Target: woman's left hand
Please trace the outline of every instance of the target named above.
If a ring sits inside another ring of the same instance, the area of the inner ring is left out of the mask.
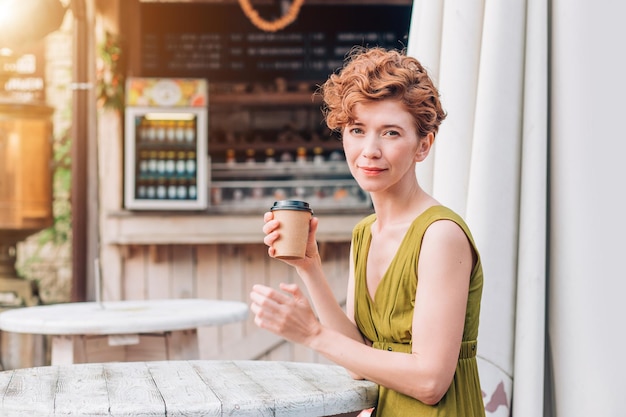
[[[251,310],[255,315],[255,324],[261,328],[268,330],[293,342],[305,345],[321,331],[321,324],[315,315],[308,300],[296,284],[289,284],[281,283],[279,291],[260,284],[254,285],[250,295],[252,301]]]

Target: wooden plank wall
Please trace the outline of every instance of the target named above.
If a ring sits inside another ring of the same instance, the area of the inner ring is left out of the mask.
[[[261,282],[275,287],[282,281],[295,282],[299,279],[291,268],[280,261],[268,258],[266,245],[261,244],[151,245],[126,246],[111,244],[116,234],[115,223],[110,221],[110,216],[122,209],[123,139],[121,113],[106,109],[98,109],[97,135],[99,164],[99,188],[100,260],[102,271],[102,296],[104,300],[182,298],[212,298],[241,301],[249,305],[249,292],[253,284]],[[264,330],[258,329],[250,316],[247,321],[218,327],[207,327],[199,330],[200,354],[201,359],[265,359],[324,363],[328,361],[305,348],[291,344]],[[349,256],[349,242],[320,242],[320,249],[327,277],[337,299],[345,304]],[[100,4],[96,21],[98,38],[101,42],[106,31],[118,33],[117,17],[119,1]],[[94,284],[88,281],[90,295],[95,293]]]
[[[299,279],[291,267],[267,256],[267,247],[262,244],[214,244],[197,246],[185,245],[135,246],[127,252],[121,263],[122,299],[205,298],[242,301],[249,305],[249,291],[255,283],[262,283],[276,288],[280,282],[298,282]],[[265,359],[324,363],[329,362],[308,349],[288,342],[256,326],[250,313],[247,321],[216,327],[208,327],[199,329],[200,359]],[[336,243],[322,242],[320,246],[325,272],[336,298],[345,306],[348,271],[349,242]]]

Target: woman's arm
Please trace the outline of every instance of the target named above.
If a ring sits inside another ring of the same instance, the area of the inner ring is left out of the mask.
[[[363,339],[354,322],[347,318],[330,287],[324,273],[317,243],[315,238],[319,220],[314,217],[311,219],[305,258],[301,260],[281,260],[286,263],[294,266],[306,287],[312,302],[322,324],[325,325],[362,343]],[[263,241],[269,246],[268,254],[274,258],[273,242],[278,238],[278,221],[273,219],[273,213],[269,212],[264,215],[265,224],[262,230],[267,234]],[[352,305],[350,290],[347,295],[348,305]]]
[[[471,247],[463,231],[451,221],[438,221],[429,227],[424,237],[418,268],[419,282],[413,321],[413,350],[411,354],[374,349],[316,320],[306,300],[295,285],[281,285],[282,292],[265,287],[254,287],[252,294],[252,307],[257,325],[274,332],[292,341],[309,347],[355,374],[429,404],[436,404],[448,390],[457,364],[462,337],[469,284],[469,278],[473,264],[473,256]]]

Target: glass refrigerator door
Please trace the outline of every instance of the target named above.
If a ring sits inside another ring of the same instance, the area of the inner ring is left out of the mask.
[[[125,189],[125,207],[130,209],[157,210],[161,209],[182,210],[206,209],[207,205],[207,186],[206,141],[206,111],[197,109],[145,109],[131,108],[126,110]]]

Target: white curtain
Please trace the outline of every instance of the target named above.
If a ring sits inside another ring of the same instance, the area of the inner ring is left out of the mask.
[[[407,54],[417,57],[431,72],[438,85],[448,117],[441,127],[432,156],[416,169],[420,183],[438,199],[464,216],[473,232],[483,260],[485,276],[478,347],[479,367],[487,416],[545,417],[624,416],[620,390],[624,366],[619,353],[624,343],[621,321],[625,316],[623,295],[626,289],[624,259],[626,222],[620,221],[626,208],[624,187],[626,136],[620,122],[626,109],[626,54],[621,39],[626,39],[626,3],[608,0],[414,0]]]

